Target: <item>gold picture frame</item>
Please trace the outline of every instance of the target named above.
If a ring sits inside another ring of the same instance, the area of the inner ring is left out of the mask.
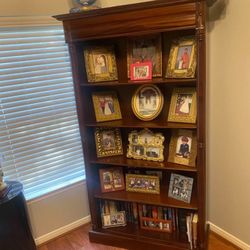
[[[85,49],[84,48],[84,53],[85,65],[88,81],[89,82],[98,82],[109,81],[118,80],[118,76],[116,63],[116,59],[115,55],[114,48],[113,46],[107,46],[105,47],[89,47]]]
[[[130,158],[146,160],[151,161],[156,161],[160,162],[164,161],[164,146],[163,144],[165,139],[163,135],[160,133],[154,133],[148,129],[144,129],[139,132],[135,130],[130,133],[128,139],[129,143],[127,153],[127,157]]]
[[[151,61],[152,63],[152,76],[155,77],[161,77],[162,75],[162,50],[161,35],[148,35],[150,36],[136,37],[128,40],[128,49],[127,60],[128,74],[128,78],[130,78],[130,65],[136,63],[141,63]]]
[[[197,137],[195,131],[189,130],[179,129],[181,130],[175,130],[172,135],[169,146],[169,153],[168,162],[172,162],[175,163],[192,167],[195,167],[196,163],[197,149]]]
[[[106,91],[104,92],[94,92],[92,93],[92,97],[95,113],[97,123],[98,122],[109,121],[122,119],[119,102],[118,99],[116,92],[112,91]]]
[[[135,192],[147,193],[156,194],[160,194],[160,184],[159,177],[155,176],[146,175],[128,174],[126,176],[126,191]]]
[[[154,85],[150,84],[146,84],[141,86],[137,89],[132,97],[131,102],[132,109],[137,118],[144,121],[149,121],[155,119],[161,112],[163,107],[164,101],[164,99],[163,95],[158,87]]]
[[[95,136],[96,148],[97,156],[98,158],[105,157],[120,155],[124,154],[123,153],[122,140],[120,130],[117,128],[101,128],[97,127],[95,130]]]
[[[196,123],[197,113],[197,98],[196,89],[194,88],[174,88],[172,94],[169,111],[168,117],[168,121],[171,122],[194,123],[192,124]]]
[[[166,78],[195,78],[197,59],[197,46],[196,41],[194,37],[185,37],[174,41],[171,48],[167,67]]]

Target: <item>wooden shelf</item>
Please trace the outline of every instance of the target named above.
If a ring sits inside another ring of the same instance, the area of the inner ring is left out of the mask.
[[[163,245],[172,244],[176,244],[185,249],[188,249],[188,244],[187,237],[186,233],[182,232],[178,232],[168,233],[157,232],[140,229],[138,225],[136,224],[130,223],[126,223],[128,224],[124,227],[120,227],[104,229],[101,228],[96,230],[98,232],[109,235],[110,234],[119,236],[124,237],[124,236],[128,237],[133,240],[135,239],[144,241],[144,240],[148,239],[150,241],[157,241],[158,244],[165,244]]]
[[[179,123],[169,122],[156,120],[150,121],[141,121],[137,119],[134,120],[120,120],[104,122],[87,122],[84,126],[91,127],[118,127],[123,128],[121,127],[128,128],[162,128],[167,129],[165,128],[172,129],[197,129],[197,124]]]
[[[197,168],[195,167],[190,167],[178,164],[167,162],[157,162],[142,160],[138,160],[126,158],[123,154],[122,156],[115,156],[111,157],[99,158],[90,159],[90,163],[93,164],[107,165],[120,166],[128,167],[133,168],[141,168],[150,169],[165,170],[182,171],[193,172],[197,172]]]
[[[84,87],[88,87],[105,86],[122,86],[133,85],[152,84],[157,84],[174,85],[178,85],[193,86],[196,84],[196,80],[195,78],[187,79],[176,79],[158,78],[153,78],[152,80],[142,81],[133,81],[129,80],[122,82],[117,81],[105,82],[86,83],[81,83],[80,85]]]
[[[160,195],[156,194],[140,193],[136,192],[130,192],[124,191],[105,193],[101,193],[97,192],[95,195],[95,198],[103,199],[120,201],[133,202],[144,204],[159,206],[165,206],[170,207],[187,209],[196,210],[198,209],[197,196],[195,192],[193,190],[192,195],[192,196],[190,204],[171,198],[167,196],[167,191],[165,190],[161,189],[161,193]]]

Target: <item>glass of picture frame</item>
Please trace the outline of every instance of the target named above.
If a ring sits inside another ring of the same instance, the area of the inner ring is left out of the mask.
[[[114,91],[107,91],[103,92],[94,92],[92,93],[92,97],[95,113],[97,123],[98,122],[109,121],[122,119],[121,110],[120,112],[120,107],[117,95]]]
[[[171,100],[168,117],[168,121],[171,122],[194,123],[196,123],[197,113],[197,100],[196,89],[194,88],[174,88],[172,94]]]
[[[189,130],[179,129],[181,130],[175,130],[172,135],[169,146],[169,152],[168,161],[171,162],[175,163],[192,167],[195,167],[197,152],[197,140],[195,131]]]
[[[172,46],[170,52],[167,68],[166,75],[167,78],[195,78],[197,59],[197,46],[196,42],[195,37],[184,37],[173,41]]]
[[[130,75],[131,80],[137,81],[144,80],[151,80],[152,78],[152,62],[148,61],[150,62],[137,63],[131,64],[130,67],[130,71],[131,77]]]
[[[108,228],[115,227],[126,226],[126,215],[125,211],[118,211],[108,214],[102,214],[102,224],[103,228]]]
[[[116,59],[115,55],[114,48],[113,46],[108,46],[104,47],[89,47],[84,49],[84,53],[85,65],[88,81],[89,82],[96,82],[109,81],[118,80],[118,76],[116,63]]]
[[[99,169],[99,175],[100,179],[101,189],[103,193],[108,192],[118,191],[126,189],[125,188],[124,177],[123,173],[122,168],[114,167],[116,168]]]
[[[193,178],[184,176],[182,175],[172,173],[170,179],[169,189],[168,196],[175,199],[183,201],[183,202],[190,203],[192,194],[193,182]]]
[[[157,34],[156,35],[152,35],[132,38],[128,40],[128,53],[127,57],[128,67],[128,77],[130,77],[130,65],[136,63],[148,62],[152,62],[152,76],[155,77],[161,77],[162,75],[162,50],[161,35]]]
[[[157,176],[144,175],[132,174],[126,174],[126,191],[139,192],[143,193],[160,194],[160,184],[159,177]]]
[[[132,98],[131,103],[132,109],[136,117],[144,121],[149,121],[154,119],[161,113],[163,106],[164,102],[164,98],[163,95],[158,87],[154,85],[148,84],[139,87],[135,92]]]
[[[135,130],[130,133],[128,138],[129,142],[127,154],[128,159],[129,158],[140,159],[144,160],[159,161],[159,162],[164,161],[164,157],[163,153],[164,149],[164,145],[163,144],[165,139],[163,135],[160,133],[154,133],[148,129],[144,129],[139,132]]]
[[[95,136],[96,148],[97,156],[98,158],[102,157],[106,157],[118,155],[122,155],[123,153],[122,140],[120,130],[117,128],[101,128],[97,127],[95,130]]]

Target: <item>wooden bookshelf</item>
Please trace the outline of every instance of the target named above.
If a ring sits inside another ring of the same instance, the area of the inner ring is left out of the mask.
[[[90,241],[130,249],[184,250],[189,248],[187,234],[178,229],[170,233],[164,233],[140,229],[139,223],[128,223],[127,226],[104,229],[101,224],[100,201],[112,201],[124,203],[147,204],[145,205],[166,207],[179,211],[197,212],[199,217],[198,230],[198,249],[205,249],[206,235],[205,217],[206,199],[206,168],[205,159],[206,125],[205,116],[206,112],[205,101],[206,92],[205,23],[205,0],[159,0],[155,1],[88,11],[89,12],[60,15],[54,18],[63,22],[66,40],[70,53],[78,115],[84,153],[89,202],[92,224],[92,229],[89,233]],[[128,79],[127,68],[127,43],[130,38],[156,34],[161,36],[162,44],[162,76],[145,81],[132,81]],[[140,171],[144,173],[148,171],[162,171],[162,177],[160,188],[160,194],[153,194],[122,191],[105,193],[101,192],[99,176],[99,169],[121,167],[125,175],[130,171]],[[165,77],[171,44],[174,39],[190,35],[196,37],[197,47],[197,65],[195,78],[188,79],[170,79]],[[88,45],[94,46],[114,45],[118,75],[118,80],[112,81],[89,83],[87,77],[83,52]],[[144,127],[163,134],[165,138],[164,147],[164,162],[158,162],[130,159],[126,157],[128,142],[128,134],[133,130],[141,131]],[[135,116],[131,107],[131,99],[136,90],[143,84],[157,85],[164,97],[164,103],[162,111],[157,118],[151,121],[141,121]],[[196,88],[197,96],[197,124],[171,122],[167,122],[172,91],[176,87],[191,87]],[[168,162],[169,143],[173,130],[186,129],[194,131],[197,135],[197,157],[195,168]],[[119,128],[121,132],[123,144],[123,155],[109,157],[97,158],[94,133],[96,127]],[[92,98],[92,92],[113,91],[117,93],[122,116],[120,120],[101,122],[96,121]],[[171,173],[192,177],[194,181],[191,202],[187,203],[168,197],[169,182]]]

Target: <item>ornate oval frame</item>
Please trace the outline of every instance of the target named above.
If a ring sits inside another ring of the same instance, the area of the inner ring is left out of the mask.
[[[137,118],[144,121],[150,121],[154,119],[161,113],[163,106],[164,102],[164,98],[163,95],[158,87],[154,85],[150,84],[147,84],[140,86],[135,92],[132,98],[131,103],[132,109]],[[152,90],[155,92],[159,99],[159,103],[157,108],[156,111],[149,115],[141,114],[143,113],[139,111],[137,100],[138,97],[142,91],[146,91],[148,88],[148,90]]]

